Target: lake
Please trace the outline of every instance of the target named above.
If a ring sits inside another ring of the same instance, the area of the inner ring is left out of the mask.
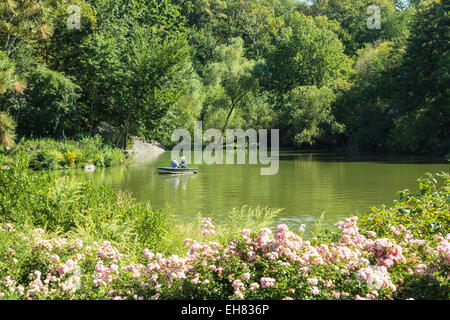
[[[281,151],[278,175],[260,176],[260,165],[192,165],[199,168],[198,174],[171,176],[157,174],[157,166],[170,166],[170,152],[159,154],[149,153],[136,155],[136,164],[125,167],[98,169],[92,173],[87,173],[82,170],[65,171],[61,174],[86,176],[96,185],[106,184],[114,190],[130,191],[137,200],[150,201],[153,207],[160,208],[169,205],[178,216],[189,219],[197,217],[199,211],[203,216],[212,217],[214,222],[224,222],[230,209],[244,205],[255,206],[260,205],[283,209],[277,218],[277,223],[298,224],[303,223],[310,225],[323,217],[323,221],[327,226],[343,218],[366,212],[371,206],[392,205],[394,199],[398,199],[397,191],[407,188],[417,191],[417,179],[427,172],[449,172],[450,166],[446,159],[414,156],[386,156],[352,155],[318,152]]]

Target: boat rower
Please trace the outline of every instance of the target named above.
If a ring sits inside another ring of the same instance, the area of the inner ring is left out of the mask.
[[[178,163],[176,159],[176,157],[172,160],[171,167],[173,168],[177,168],[178,167]]]
[[[181,161],[179,165],[180,168],[187,168],[187,164],[185,156],[182,156],[181,159]]]

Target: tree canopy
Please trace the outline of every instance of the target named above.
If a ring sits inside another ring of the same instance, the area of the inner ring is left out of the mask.
[[[306,1],[284,0],[66,0],[8,0],[0,3],[0,111],[8,121],[8,129],[15,122],[17,136],[48,136],[59,138],[91,133],[98,123],[105,121],[118,128],[120,133],[115,145],[126,148],[129,135],[136,135],[169,144],[172,131],[177,128],[192,130],[195,121],[202,120],[205,128],[280,128],[283,146],[342,148],[399,152],[430,153],[449,153],[449,0],[400,1],[396,0],[318,0]]]

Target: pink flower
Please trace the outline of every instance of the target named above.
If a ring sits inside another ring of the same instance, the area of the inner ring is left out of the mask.
[[[152,299],[150,300],[158,300],[160,296],[160,294],[158,293],[156,294],[150,298]]]
[[[318,288],[314,286],[310,292],[312,295],[318,295],[320,292]]]
[[[339,299],[340,297],[340,293],[338,292],[333,291],[332,293],[332,297],[336,299]]]
[[[202,218],[202,227],[201,234],[204,235],[214,235],[215,233],[215,226],[212,224],[211,219],[212,218]]]
[[[371,231],[369,231],[368,234],[368,236],[372,238],[376,238],[377,234],[375,232]]]
[[[302,267],[299,269],[302,273],[306,274],[309,270],[309,268],[307,267]]]
[[[246,272],[248,273],[243,274],[242,278],[245,282],[246,281],[250,279],[250,273]]]
[[[250,291],[253,291],[259,288],[260,287],[258,283],[254,282],[255,283],[250,284]]]
[[[268,277],[262,277],[260,280],[262,288],[269,287],[273,287],[275,283],[276,280],[272,278]]]
[[[316,278],[310,278],[308,279],[307,280],[308,284],[313,285],[311,286],[316,286],[318,283],[318,279]]]
[[[144,254],[147,260],[150,260],[148,261],[152,260],[155,255],[155,254],[151,252],[147,249],[144,249]]]
[[[233,281],[233,286],[235,291],[240,290],[242,288],[244,288],[244,285],[241,280],[238,279]]]

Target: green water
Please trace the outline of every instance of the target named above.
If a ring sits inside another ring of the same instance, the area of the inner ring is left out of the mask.
[[[260,205],[283,209],[278,218],[277,223],[281,222],[291,224],[305,223],[310,225],[324,214],[324,222],[328,225],[358,212],[363,213],[371,206],[390,205],[398,198],[396,192],[406,188],[417,190],[416,180],[427,172],[449,172],[450,168],[449,162],[442,158],[381,156],[350,156],[326,153],[280,152],[279,174],[271,176],[260,176],[260,165],[194,165],[199,168],[198,175],[182,175],[176,176],[158,175],[156,166],[170,166],[170,152],[161,154],[141,154],[136,159],[136,164],[126,167],[98,169],[93,173],[86,173],[82,170],[69,171],[71,175],[81,175],[89,177],[95,185],[106,184],[116,190],[129,191],[137,200],[150,201],[153,207],[160,208],[169,204],[177,215],[187,218],[195,218],[200,211],[203,216],[211,217],[217,222],[224,221],[229,211],[234,207],[245,205],[255,206]]]

